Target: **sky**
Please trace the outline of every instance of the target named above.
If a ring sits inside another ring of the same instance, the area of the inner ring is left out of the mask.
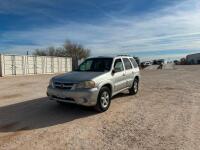
[[[102,55],[113,55],[124,54],[135,55],[147,59],[161,58],[174,59],[180,58],[185,56],[188,54],[200,52],[200,0],[0,0],[0,53],[26,54],[26,51],[32,52],[38,48],[44,48],[52,46],[57,47],[63,46],[64,42],[68,40],[81,44],[85,47],[91,49],[91,53],[93,56]]]

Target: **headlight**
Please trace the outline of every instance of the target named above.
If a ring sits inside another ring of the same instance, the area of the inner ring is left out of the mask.
[[[49,83],[49,86],[53,88],[54,88],[54,82],[52,78]]]
[[[76,88],[81,89],[88,89],[95,88],[95,82],[93,81],[84,81],[86,82],[82,82],[76,85]]]

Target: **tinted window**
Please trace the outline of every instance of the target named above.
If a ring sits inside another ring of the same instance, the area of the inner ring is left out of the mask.
[[[76,71],[88,71],[97,72],[101,72],[110,71],[113,60],[112,58],[93,58],[85,60],[81,65],[80,65],[78,70]]]
[[[89,61],[84,61],[86,62],[79,66],[81,67],[78,69],[83,70],[90,70],[91,66],[93,61],[91,60],[87,60]]]
[[[132,58],[130,58],[131,61],[135,69],[136,67],[137,69],[138,65],[137,62]]]
[[[128,58],[123,58],[124,63],[126,71],[127,70],[132,69],[132,67],[131,63]]]
[[[121,59],[116,59],[114,65],[114,70],[117,72],[125,71],[124,70],[123,64]]]

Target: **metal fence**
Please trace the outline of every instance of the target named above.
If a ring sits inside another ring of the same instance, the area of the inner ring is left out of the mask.
[[[72,70],[72,59],[68,57],[59,57],[39,56],[30,56],[10,55],[4,55],[0,54],[0,76],[5,76],[24,75],[44,74],[62,73],[67,72],[68,72]]]

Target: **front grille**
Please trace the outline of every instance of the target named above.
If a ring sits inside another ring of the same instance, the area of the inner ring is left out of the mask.
[[[71,83],[67,83],[55,82],[54,84],[55,88],[61,89],[65,89],[70,90],[73,86],[75,84]]]

